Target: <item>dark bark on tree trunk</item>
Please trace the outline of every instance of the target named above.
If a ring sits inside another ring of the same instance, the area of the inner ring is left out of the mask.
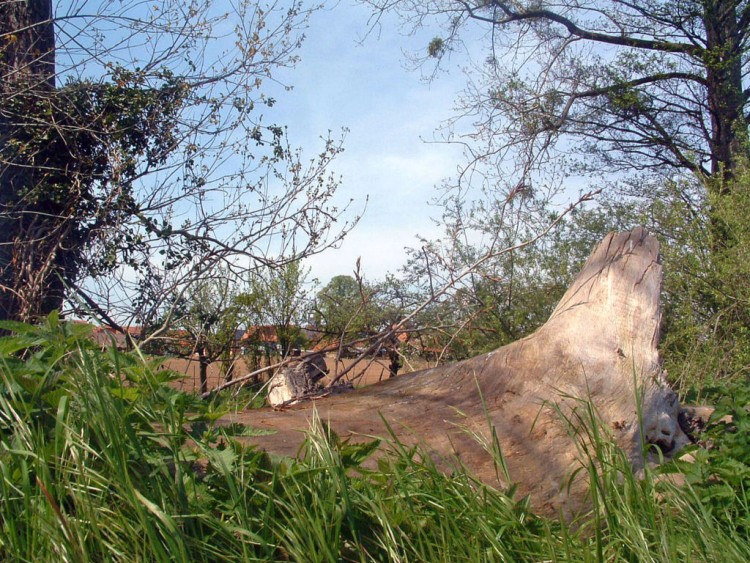
[[[401,366],[401,362],[400,357],[398,351],[395,347],[388,347],[389,367],[389,378],[396,377]]]
[[[708,102],[711,119],[711,173],[718,181],[714,188],[721,194],[726,194],[730,188],[729,184],[733,178],[738,159],[746,149],[747,133],[747,125],[744,119],[744,97],[742,81],[742,47],[739,43],[738,23],[735,3],[724,0],[712,0],[705,5],[705,22],[708,56],[711,60],[706,61]]]
[[[204,394],[208,392],[208,388],[207,375],[208,367],[211,363],[204,350],[199,353],[199,370],[200,384],[201,394]]]
[[[22,194],[35,190],[44,179],[31,155],[20,154],[0,165],[0,319],[30,321],[61,307],[65,288],[60,273],[69,266],[61,248],[70,227],[60,220],[61,210],[46,203],[36,204],[27,202]],[[0,130],[0,150],[5,156],[14,154],[9,145],[18,133],[28,128],[34,117],[12,109],[13,105],[26,108],[42,107],[37,102],[47,100],[55,91],[55,42],[51,0],[29,0],[24,2],[0,1]]]
[[[4,97],[17,92],[19,83],[25,85],[32,90],[49,91],[55,89],[55,45],[54,26],[52,20],[52,0],[37,0],[17,1],[1,0],[0,5],[0,51],[3,55],[0,60],[0,94]]]

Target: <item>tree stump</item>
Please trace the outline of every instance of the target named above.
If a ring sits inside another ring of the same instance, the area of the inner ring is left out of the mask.
[[[580,478],[570,486],[568,479],[580,464],[576,445],[561,417],[581,407],[581,399],[592,401],[600,417],[637,468],[643,464],[642,441],[660,445],[665,452],[674,451],[688,441],[678,424],[679,401],[663,381],[657,347],[659,339],[661,270],[658,241],[641,227],[625,233],[610,233],[599,244],[546,323],[532,335],[494,351],[455,364],[403,375],[354,392],[303,404],[280,413],[264,409],[239,413],[226,420],[277,431],[274,435],[254,437],[250,441],[274,453],[295,456],[315,412],[341,436],[364,440],[374,436],[389,437],[384,418],[404,444],[418,444],[447,471],[461,463],[485,482],[498,487],[508,485],[498,475],[492,457],[479,441],[491,444],[493,425],[512,480],[519,484],[519,494],[530,494],[533,508],[551,514],[562,508],[574,511],[584,496],[586,484]],[[637,395],[640,399],[643,435],[640,430]]]
[[[312,396],[321,392],[322,388],[318,383],[329,371],[324,358],[321,354],[315,354],[297,363],[284,368],[275,374],[269,382],[267,399],[272,408],[290,404],[297,400]]]

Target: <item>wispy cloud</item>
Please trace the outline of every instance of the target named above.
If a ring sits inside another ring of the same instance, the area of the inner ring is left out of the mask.
[[[341,248],[309,260],[314,275],[324,283],[333,275],[351,273],[357,258],[361,256],[364,272],[372,279],[382,278],[387,271],[395,272],[405,261],[404,247],[417,245],[415,234],[427,235],[436,229],[430,219],[434,212],[427,204],[443,179],[454,174],[461,158],[460,151],[454,146],[426,142],[440,123],[450,117],[453,101],[462,86],[460,73],[454,78],[447,76],[432,84],[420,80],[419,73],[405,70],[403,50],[425,48],[428,41],[425,37],[407,38],[399,34],[397,23],[382,27],[379,37],[371,36],[361,44],[357,41],[367,30],[368,11],[365,7],[341,5],[318,14],[313,20],[301,53],[303,62],[282,81],[295,85],[291,92],[279,91],[275,96],[279,101],[272,118],[288,125],[293,144],[315,150],[319,136],[345,127],[349,130],[344,152],[336,161],[335,170],[344,177],[339,196],[343,202],[353,198],[361,206],[369,196],[366,214],[358,227],[344,242]]]

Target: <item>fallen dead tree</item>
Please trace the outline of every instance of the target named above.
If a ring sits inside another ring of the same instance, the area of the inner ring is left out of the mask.
[[[560,416],[570,417],[588,399],[636,467],[642,465],[642,443],[658,444],[664,452],[674,451],[688,441],[678,424],[679,403],[675,394],[662,381],[657,345],[659,340],[661,268],[658,259],[658,242],[641,227],[630,232],[609,234],[597,247],[548,320],[536,333],[489,353],[454,364],[405,375],[351,393],[306,403],[281,412],[264,409],[239,413],[230,419],[259,428],[276,430],[276,434],[252,438],[253,442],[275,453],[295,456],[315,411],[341,436],[355,439],[388,435],[384,419],[402,442],[418,445],[447,469],[460,462],[487,483],[503,486],[485,444],[491,444],[493,427],[507,463],[510,478],[519,484],[520,494],[531,494],[533,506],[546,512],[577,505],[586,484],[581,482],[566,488],[569,477],[578,466],[576,446]]]

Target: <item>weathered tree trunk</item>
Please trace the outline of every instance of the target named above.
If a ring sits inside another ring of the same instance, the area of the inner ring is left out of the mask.
[[[570,414],[582,403],[575,398],[590,399],[601,418],[636,466],[642,465],[642,441],[658,444],[666,451],[675,450],[687,441],[677,422],[679,406],[676,395],[662,382],[657,347],[659,338],[661,267],[658,260],[658,241],[640,227],[628,233],[609,234],[598,246],[547,322],[532,335],[487,354],[451,365],[400,376],[352,393],[310,403],[282,412],[255,410],[232,416],[230,420],[277,431],[275,435],[253,438],[253,442],[277,453],[295,455],[315,410],[341,436],[389,436],[381,416],[405,443],[419,444],[447,470],[460,461],[487,483],[502,486],[489,453],[476,439],[477,435],[492,444],[490,421],[496,430],[512,480],[519,483],[521,494],[529,494],[536,509],[551,513],[562,507],[574,509],[581,500],[585,485],[581,480],[567,490],[568,478],[579,465],[576,447],[561,419],[560,412]],[[640,395],[643,435],[640,429],[637,402]]]

